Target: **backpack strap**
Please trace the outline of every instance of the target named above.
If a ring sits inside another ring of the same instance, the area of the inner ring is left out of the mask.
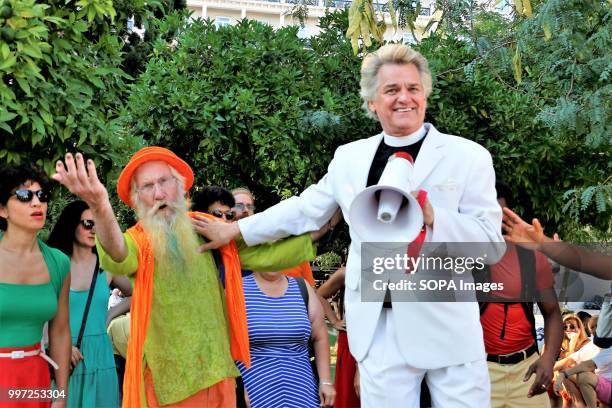
[[[519,260],[519,264],[521,276],[521,299],[527,299],[532,302],[537,293],[536,274],[536,265],[535,252],[524,248],[518,245],[516,247]]]
[[[295,279],[298,285],[302,299],[303,299],[306,309],[308,315],[308,313],[309,295],[306,284],[304,278],[300,277],[296,277],[293,279]]]
[[[303,299],[306,309],[306,313],[308,317],[309,310],[308,306],[309,302],[309,295],[306,282],[303,277],[294,277],[298,285],[302,299]],[[312,332],[311,336],[308,342],[308,347],[309,359],[311,363],[314,375],[317,383],[319,379],[318,372],[316,368],[316,364],[314,361],[315,358],[314,345],[312,338]]]
[[[537,291],[536,278],[536,267],[535,252],[521,247],[517,245],[517,252],[521,277],[521,300],[529,299],[533,301],[520,303],[523,309],[525,316],[530,324],[531,333],[535,343],[537,344],[537,335],[535,327],[535,317],[533,311],[533,306]],[[474,272],[474,278],[475,282],[491,282],[491,271],[489,265],[484,265],[484,269]],[[488,305],[493,299],[485,294],[478,292],[477,295],[479,302],[480,315],[483,315]],[[500,339],[504,339],[505,333],[508,306],[514,302],[504,302],[504,322],[500,335]]]
[[[531,329],[531,333],[535,343],[537,344],[537,335],[535,327],[535,317],[533,312],[534,304],[533,302],[521,302],[521,305],[523,309],[525,315],[530,324]]]
[[[491,282],[491,273],[490,266],[485,264],[481,270],[474,270],[473,273],[474,283],[482,283]],[[484,314],[485,310],[487,309],[488,305],[492,299],[491,299],[489,295],[481,291],[477,291],[476,295],[479,305],[480,315]]]
[[[532,336],[537,345],[537,335],[535,327],[535,319],[533,311],[534,303],[537,296],[537,277],[535,252],[517,245],[517,251],[521,274],[521,299],[524,300],[521,304],[523,308],[526,317],[530,324]]]

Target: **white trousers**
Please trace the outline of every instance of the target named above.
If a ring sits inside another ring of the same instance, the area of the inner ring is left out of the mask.
[[[410,339],[398,339],[392,314],[394,309],[382,309],[372,344],[365,358],[359,363],[361,403],[363,408],[395,408],[399,407],[420,408],[420,398],[421,382],[425,376],[430,391],[433,407],[446,408],[483,408],[490,407],[490,384],[486,360],[435,369],[421,369],[410,366],[404,359],[399,351],[401,346],[411,348]],[[411,350],[415,353],[435,353],[435,350]],[[418,336],[419,327],[414,327],[414,335]],[[441,337],[445,335],[443,326],[440,330]],[[455,351],[461,354],[461,349]]]

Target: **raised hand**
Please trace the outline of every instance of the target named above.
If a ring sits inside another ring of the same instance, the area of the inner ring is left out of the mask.
[[[503,221],[502,228],[507,234],[503,236],[509,241],[521,245],[530,249],[538,249],[541,244],[547,241],[547,238],[544,234],[543,229],[539,221],[534,218],[531,225],[526,222],[519,216],[507,207],[503,207]]]
[[[108,201],[108,192],[98,178],[93,160],[89,159],[86,164],[82,153],[77,153],[75,158],[71,153],[67,153],[65,157],[65,165],[61,160],[56,163],[56,173],[52,175],[52,179],[56,180],[63,185],[72,193],[78,196],[84,201],[93,209]]]

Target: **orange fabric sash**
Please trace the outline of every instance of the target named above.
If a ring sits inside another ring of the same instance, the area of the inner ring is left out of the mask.
[[[127,232],[135,241],[139,249],[137,269],[132,296],[130,334],[127,353],[123,394],[123,407],[138,407],[147,405],[142,382],[144,369],[143,362],[144,344],[149,321],[153,292],[154,256],[150,241],[140,223],[131,228]],[[248,332],[246,316],[246,307],[242,283],[240,262],[237,247],[234,240],[219,249],[225,269],[226,286],[225,290],[227,310],[230,332],[230,342],[232,358],[243,362],[245,366],[250,367],[250,358]],[[211,215],[197,212],[190,212],[189,216],[199,215],[214,219]]]

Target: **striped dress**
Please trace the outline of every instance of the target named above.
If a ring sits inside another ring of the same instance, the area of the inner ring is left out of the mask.
[[[241,362],[237,362],[252,408],[287,407],[319,407],[318,393],[308,355],[308,342],[311,332],[311,327],[304,302],[295,279],[287,278],[289,283],[285,294],[278,298],[269,297],[260,290],[252,274],[243,278],[246,304],[251,358],[251,368],[247,369]]]

